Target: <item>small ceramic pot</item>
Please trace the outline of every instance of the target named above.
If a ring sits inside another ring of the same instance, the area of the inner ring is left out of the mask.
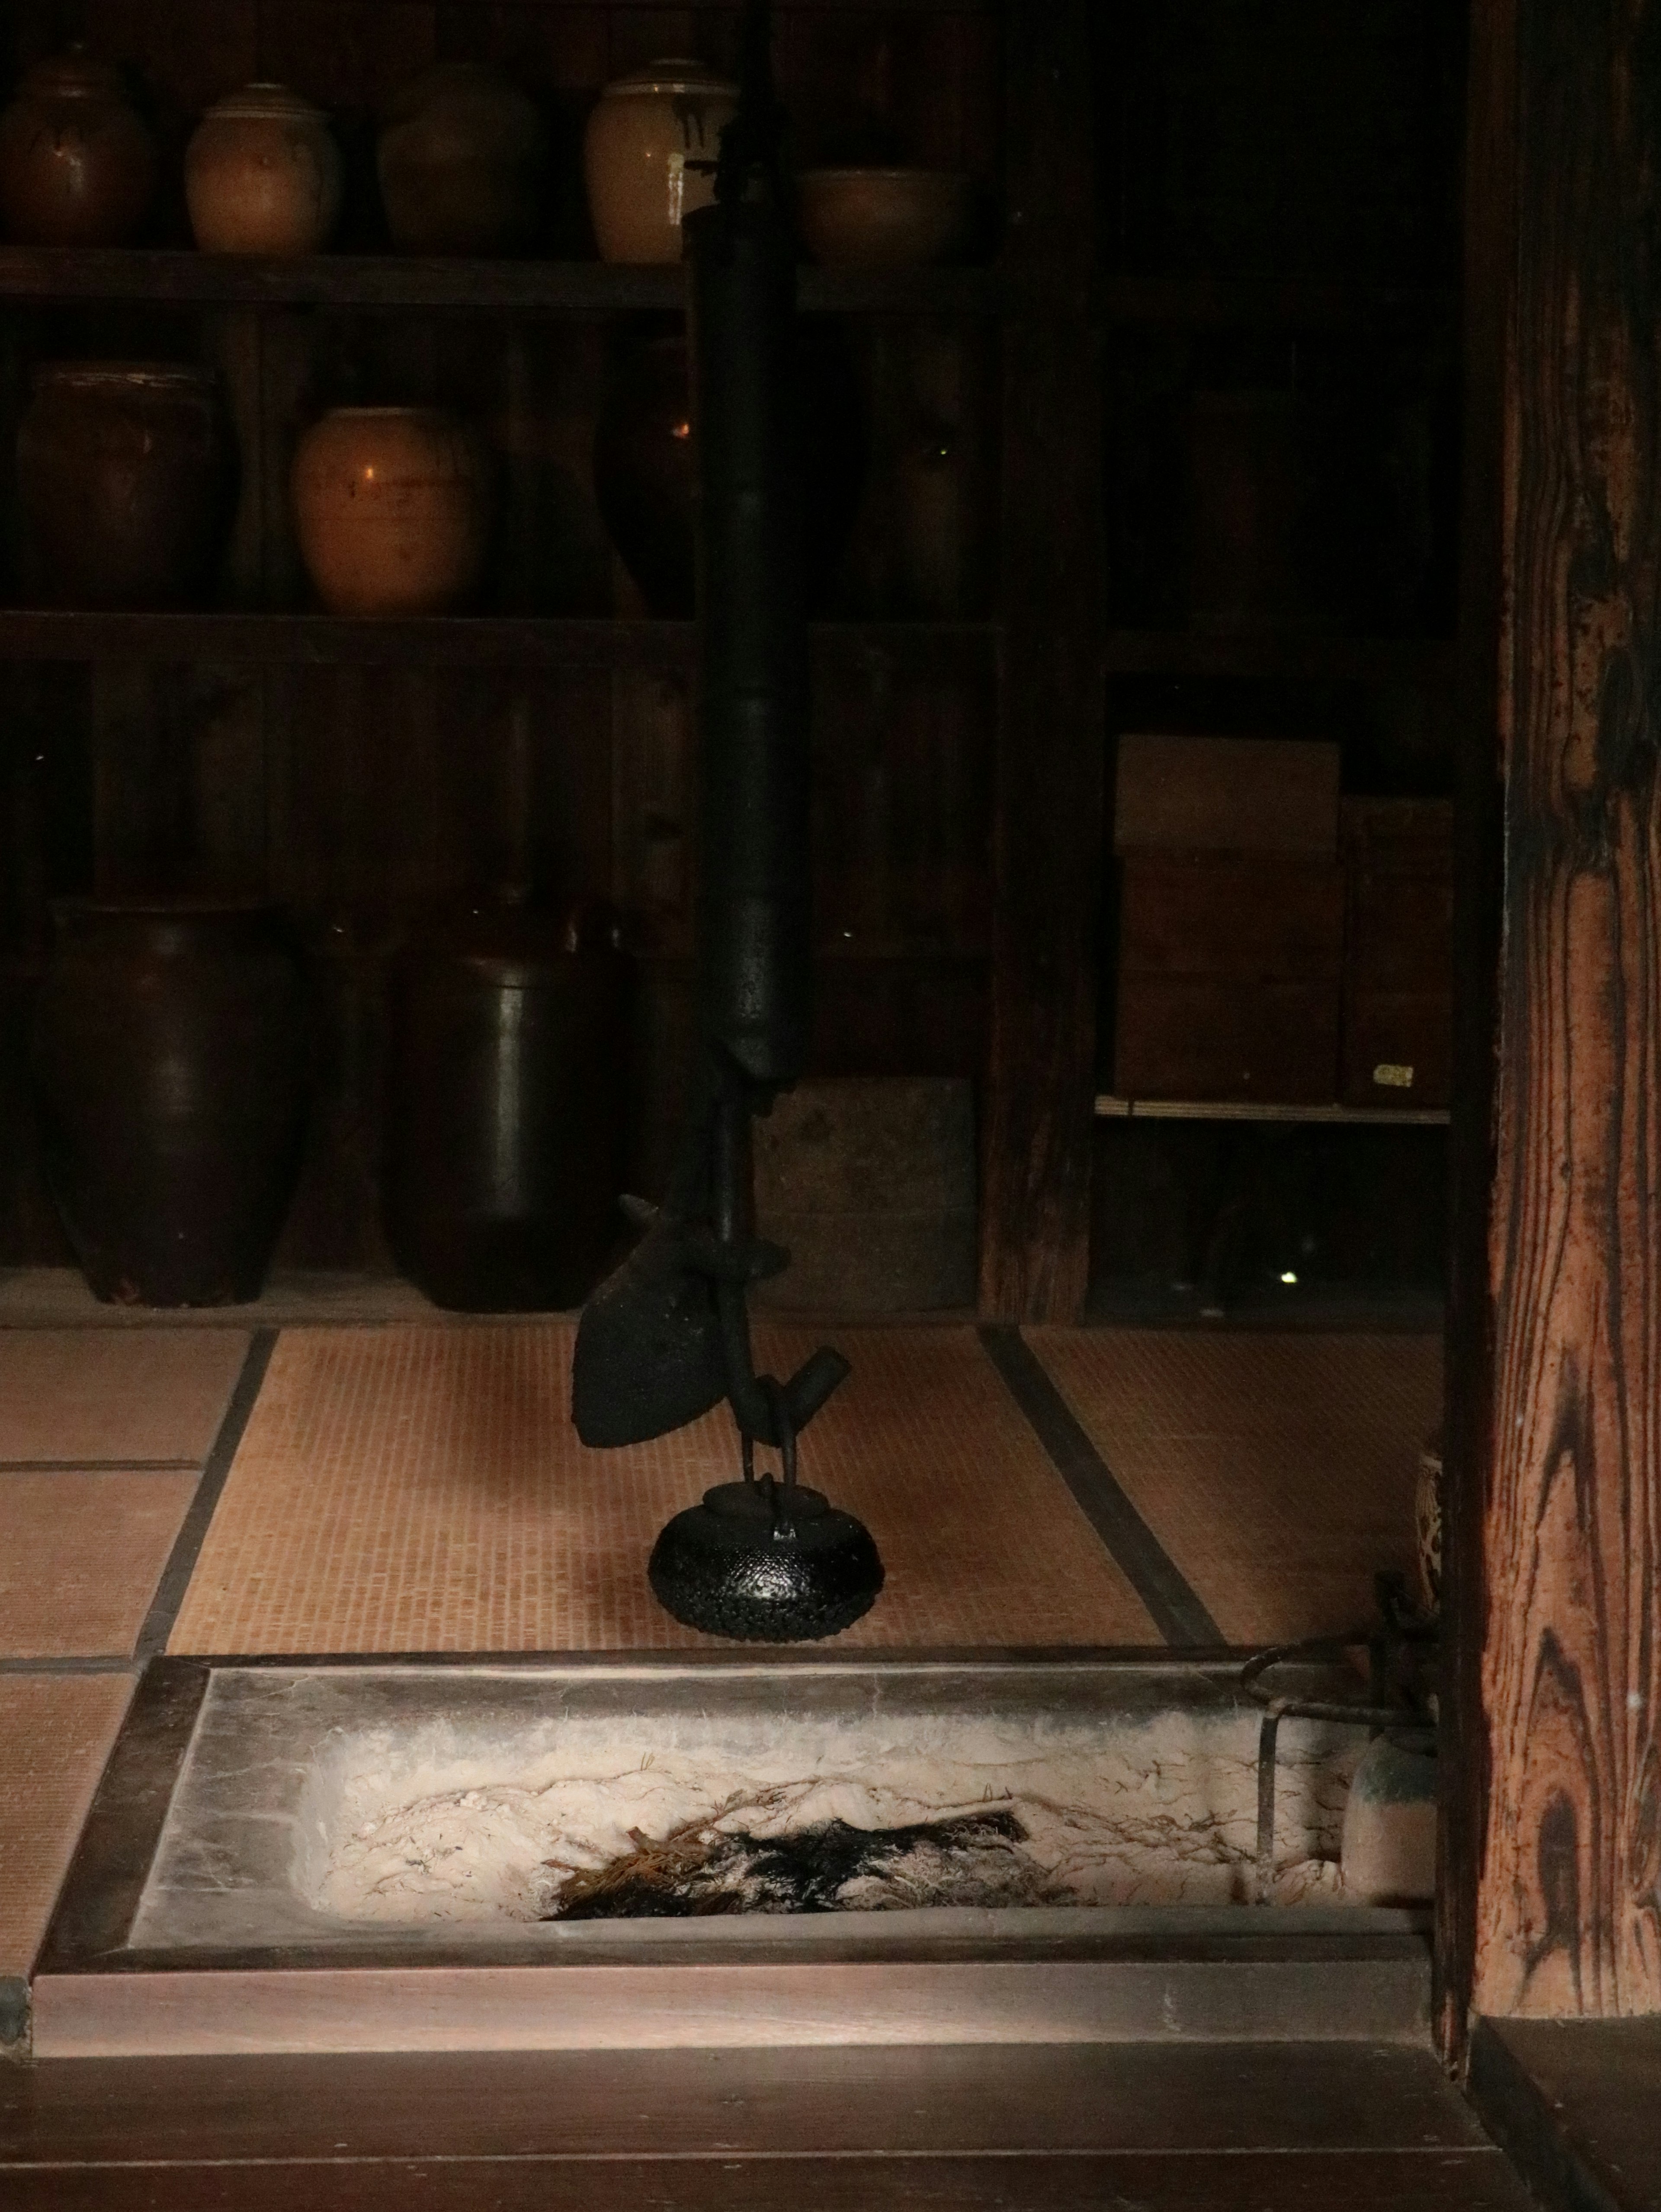
[[[946,259],[964,250],[970,216],[970,179],[962,174],[922,169],[874,168],[824,168],[804,172],[798,180],[798,215],[804,241],[815,260],[826,264],[874,267],[916,265]]]
[[[191,139],[185,158],[185,187],[192,227],[198,248],[207,252],[296,257],[316,252],[326,243],[339,215],[342,162],[323,111],[282,85],[261,82],[228,96],[209,109]]]
[[[487,64],[459,62],[438,64],[403,88],[393,104],[378,144],[377,164],[383,203],[392,241],[401,250],[420,253],[489,255],[526,251],[537,242],[549,152],[543,121],[535,105],[503,72]]]
[[[228,467],[216,387],[210,373],[185,365],[109,362],[42,364],[18,434],[18,481],[26,584],[32,595],[50,604],[88,608],[160,608],[189,604],[207,591],[227,510]]]
[[[471,427],[442,410],[422,407],[350,407],[332,410],[303,434],[291,471],[294,508],[301,555],[320,599],[330,612],[361,616],[427,614],[445,611],[464,603],[478,586],[490,518],[490,461],[482,441]]]
[[[721,129],[736,112],[738,88],[694,61],[669,58],[607,86],[588,118],[584,143],[584,171],[589,206],[601,259],[611,263],[654,264],[678,262],[682,258],[681,221],[686,212],[711,203]]]
[[[148,210],[156,183],[156,154],[151,134],[127,99],[118,70],[92,58],[78,43],[60,56],[38,64],[25,75],[14,101],[0,118],[0,203],[10,237],[21,243],[60,246],[101,246],[124,243],[135,232]]]
[[[105,1301],[163,1306],[233,1304],[258,1296],[298,1173],[308,1078],[308,1024],[304,983],[275,909],[259,902],[87,900],[58,905],[57,951],[42,984],[33,1038],[33,1073],[48,1179],[68,1234],[94,1295]]]
[[[1400,1906],[1429,1903],[1435,1894],[1438,1775],[1434,1735],[1432,1730],[1401,1729],[1381,1734],[1367,1747],[1353,1779],[1346,1806],[1341,1848],[1343,1889],[1355,1903]]]

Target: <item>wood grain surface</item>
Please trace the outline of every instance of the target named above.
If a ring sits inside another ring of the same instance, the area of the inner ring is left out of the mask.
[[[1098,871],[1103,805],[1103,524],[1097,479],[1101,392],[1098,334],[1089,298],[1094,246],[1089,8],[1084,0],[1026,0],[1007,9],[1007,264],[1023,303],[1005,326],[1005,417],[1024,429],[1006,445],[1002,492],[1003,678],[995,782],[994,950],[990,1056],[983,1148],[981,1313],[1004,1321],[1076,1319],[1086,1291],[1096,998],[1090,944]]]
[[[1657,1181],[1661,1143],[1661,846],[1653,700],[1661,665],[1661,393],[1654,336],[1661,293],[1649,211],[1661,158],[1661,44],[1644,0],[1519,0],[1517,278],[1510,389],[1507,582],[1500,725],[1507,758],[1506,921],[1500,982],[1497,1172],[1490,1249],[1497,1355],[1485,1540],[1487,1622],[1481,1685],[1492,1770],[1475,1937],[1475,2002],[1483,2012],[1548,2015],[1632,2014],[1661,2008],[1661,1274]]]

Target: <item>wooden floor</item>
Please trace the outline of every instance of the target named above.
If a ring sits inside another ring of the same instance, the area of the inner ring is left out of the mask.
[[[1472,2053],[1472,2092],[1488,2124],[1506,2146],[1542,2203],[1572,2208],[1572,2212],[1661,2212],[1661,2018],[1619,2021],[1480,2022]]]
[[[526,2056],[63,2063],[0,2072],[0,2203],[16,2212],[1528,2212],[1530,2199],[1427,2053],[1397,2046],[1258,2044]]]

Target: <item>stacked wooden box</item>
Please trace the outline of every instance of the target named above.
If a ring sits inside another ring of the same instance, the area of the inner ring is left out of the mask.
[[[1427,802],[1340,800],[1338,747],[1317,742],[1129,735],[1120,738],[1115,822],[1117,887],[1116,997],[1111,1027],[1114,1091],[1130,1098],[1298,1104],[1417,1105],[1445,1103],[1447,1072],[1449,826],[1445,809]]]

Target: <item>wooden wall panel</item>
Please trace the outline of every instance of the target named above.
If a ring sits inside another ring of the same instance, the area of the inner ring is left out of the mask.
[[[1506,769],[1505,932],[1500,970],[1497,1160],[1489,1249],[1496,1369],[1489,1398],[1481,1572],[1461,1575],[1459,1601],[1482,1607],[1481,1723],[1454,1739],[1488,1788],[1474,1936],[1475,2005],[1490,2013],[1608,2015],[1661,2010],[1661,824],[1656,700],[1661,690],[1661,365],[1652,209],[1661,175],[1661,40],[1647,0],[1518,0],[1515,294],[1508,400],[1505,633],[1499,720]],[[1453,1390],[1484,1385],[1481,1364]]]
[[[980,1301],[983,1312],[1015,1321],[1074,1319],[1086,1296],[1095,1018],[1094,942],[1102,828],[1104,580],[1098,465],[1102,386],[1099,341],[1091,313],[1095,199],[1089,8],[1083,0],[1033,0],[1009,6],[1006,25],[1009,273],[1024,292],[1005,329],[1005,419],[1020,433],[1006,440],[1002,510],[1003,688],[996,777],[995,899],[989,1088],[984,1125]]]

